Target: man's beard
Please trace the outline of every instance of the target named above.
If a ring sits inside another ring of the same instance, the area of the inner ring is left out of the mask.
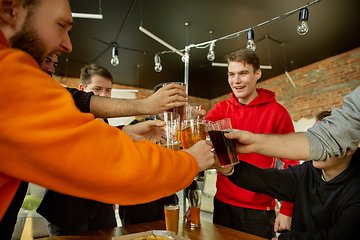
[[[21,30],[9,39],[9,41],[10,47],[20,49],[30,54],[38,63],[40,65],[47,55],[46,54],[46,45],[44,41],[40,38],[38,33],[37,32],[30,24],[31,20],[27,18],[24,23]]]

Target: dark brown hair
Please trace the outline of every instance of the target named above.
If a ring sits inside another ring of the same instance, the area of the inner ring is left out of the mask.
[[[113,78],[110,72],[106,69],[97,65],[97,64],[92,63],[92,64],[87,65],[81,69],[80,80],[80,84],[83,84],[85,88],[87,87],[90,82],[92,76],[94,75],[98,75],[100,76],[109,79],[113,84]]]
[[[233,62],[242,62],[244,65],[249,64],[253,66],[254,72],[255,73],[259,68],[260,70],[260,62],[258,56],[252,51],[250,51],[246,49],[242,49],[237,51],[236,51],[229,54],[225,56],[225,60],[226,59],[228,63]]]
[[[331,115],[331,111],[330,111],[324,110],[326,111],[323,111],[317,114],[316,117],[316,122],[318,122],[322,121],[322,119],[326,117]]]

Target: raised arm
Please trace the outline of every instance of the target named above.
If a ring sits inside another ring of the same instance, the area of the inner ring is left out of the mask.
[[[307,132],[299,133],[281,134],[254,134],[249,132],[241,131],[229,133],[225,136],[232,139],[237,139],[238,143],[237,148],[239,153],[251,153],[253,152],[268,156],[297,160],[327,160],[332,157],[343,157],[347,151],[355,149],[359,145],[360,139],[360,86],[351,93],[344,97],[344,103],[341,109],[333,109],[331,116],[327,117],[322,121],[309,128]]]
[[[336,108],[332,111],[331,116],[326,117],[324,120],[315,125],[306,132],[304,132],[310,144],[310,155],[309,160],[326,160],[332,157],[341,157],[345,156],[346,152],[353,150],[358,147],[360,140],[360,87],[357,87],[353,92],[345,96],[343,102],[344,102],[341,109]]]
[[[185,92],[185,88],[178,84],[172,83],[161,88],[156,92],[150,96],[144,99],[121,99],[107,98],[95,96],[91,96],[90,107],[90,112],[94,114],[96,117],[103,118],[122,117],[140,115],[154,115],[172,108],[177,107],[184,106],[187,101],[187,95]]]
[[[306,159],[309,157],[310,151],[309,143],[304,133],[275,134],[254,134],[250,132],[244,131],[237,131],[235,132],[227,133],[225,136],[228,138],[237,140],[237,151],[244,154],[249,153],[256,153],[268,156],[296,160],[302,159]]]

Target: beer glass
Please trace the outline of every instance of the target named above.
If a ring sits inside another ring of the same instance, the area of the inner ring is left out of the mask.
[[[189,201],[190,209],[191,216],[190,223],[192,227],[199,227],[200,225],[200,215],[201,197],[201,190],[195,190],[193,189],[188,191],[188,197]]]
[[[235,129],[232,129],[230,118],[226,118],[215,122],[211,122],[209,121],[206,125],[208,133],[212,142],[214,146],[215,152],[218,158],[221,165],[225,167],[228,166],[237,164],[239,161],[237,152],[236,147],[236,139],[229,139],[224,136],[224,133],[227,133],[231,131],[235,131]]]
[[[180,106],[182,107],[176,107],[172,109],[166,110],[169,112],[173,112],[179,114],[180,118],[180,120],[181,122],[184,118],[186,109],[185,106]],[[163,83],[163,86],[165,86],[172,83],[175,83],[184,87],[186,85],[182,82],[166,82],[168,83]]]
[[[202,106],[198,104],[188,104],[184,106],[186,108],[184,120],[196,119],[200,119],[200,111],[202,108]]]
[[[180,121],[182,121],[183,120],[185,116],[185,112],[186,110],[185,106],[180,106],[182,107],[178,107],[167,110],[167,112],[172,112],[176,113],[180,115]],[[154,87],[154,92],[158,90],[160,88],[172,83],[175,83],[184,87],[186,85],[182,82],[166,82],[168,83],[163,83],[159,84]]]
[[[201,140],[206,140],[206,129],[205,125],[207,121],[205,120],[193,119],[189,119],[191,120],[183,120],[181,123],[181,129],[180,133],[182,146],[185,149],[191,148],[194,144]],[[203,181],[204,179],[204,171],[202,171],[198,173],[198,174],[195,178],[195,180],[199,181]]]
[[[156,121],[157,120],[161,120],[166,122],[166,124],[163,129],[164,133],[159,143],[157,143],[168,148],[176,151],[180,150],[180,140],[179,136],[180,126],[180,118],[179,114],[172,112],[164,112],[155,116]]]
[[[165,205],[164,208],[165,217],[166,229],[167,231],[171,231],[175,233],[176,235],[178,232],[179,214],[180,205]]]

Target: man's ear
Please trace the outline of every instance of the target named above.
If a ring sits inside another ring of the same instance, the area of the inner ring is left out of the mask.
[[[357,149],[356,147],[356,149],[349,151],[346,152],[347,157],[348,156],[353,154]]]
[[[258,69],[255,73],[255,75],[256,81],[260,79],[262,75],[262,73],[261,69]]]
[[[83,90],[85,89],[83,85],[84,84],[79,84],[78,89],[79,90],[85,91]]]
[[[19,5],[20,4],[18,0],[0,0],[0,18],[6,23],[14,26],[16,22],[17,13],[17,9],[16,9]]]

